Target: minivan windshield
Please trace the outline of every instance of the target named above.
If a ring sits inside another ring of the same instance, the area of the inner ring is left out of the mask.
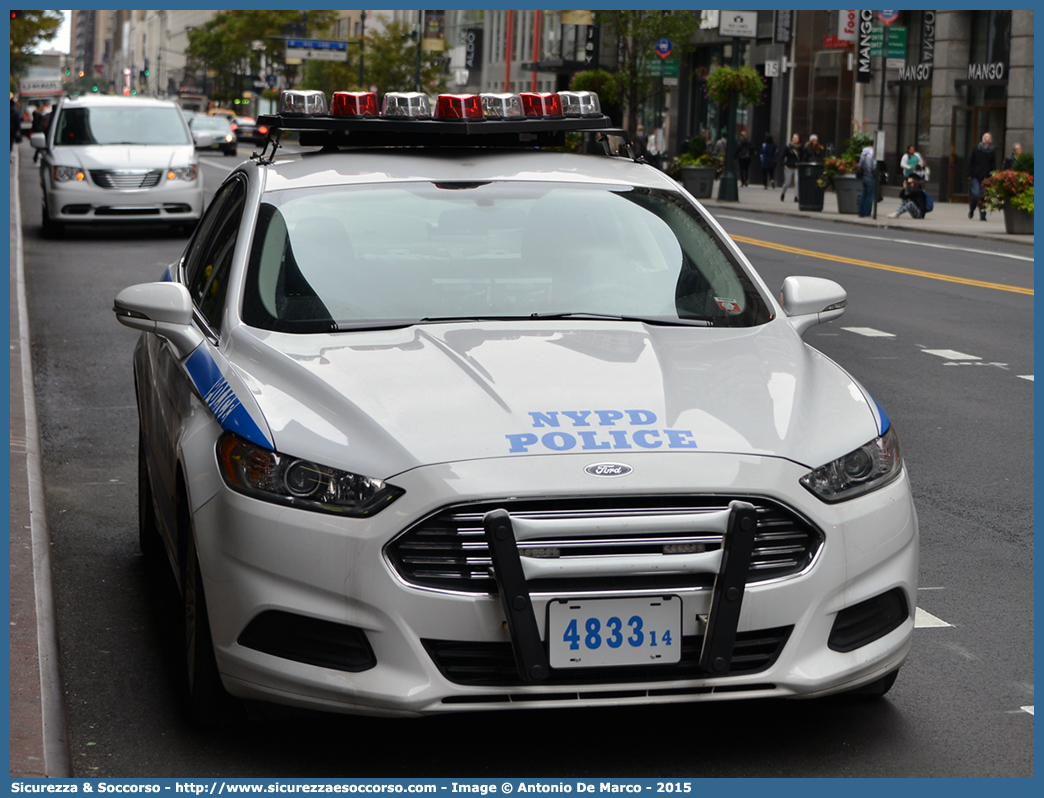
[[[513,181],[436,184],[426,182],[279,190],[264,195],[251,251],[243,304],[243,321],[254,327],[291,332],[310,332],[461,319],[516,319],[608,317],[700,326],[749,326],[768,322],[772,312],[743,266],[691,202],[676,192],[640,188]]]
[[[100,106],[64,108],[58,118],[55,140],[55,146],[107,145],[117,144],[146,145],[190,145],[191,141],[186,130],[179,110],[175,106],[165,107],[146,106],[136,107],[122,105],[109,107]]]

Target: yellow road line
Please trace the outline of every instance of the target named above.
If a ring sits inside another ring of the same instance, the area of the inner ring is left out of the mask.
[[[1035,291],[1031,288],[1027,288],[963,278],[937,273],[906,268],[797,248],[762,240],[742,236],[732,235],[734,241],[803,256],[821,259],[913,276],[921,277],[972,286],[1017,293],[1033,296]]]

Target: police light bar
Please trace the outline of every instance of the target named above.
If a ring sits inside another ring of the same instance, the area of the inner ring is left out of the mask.
[[[326,95],[321,91],[315,90],[289,90],[283,92],[280,98],[279,114],[288,116],[309,115],[325,115],[327,111]]]
[[[479,95],[470,94],[466,95],[459,95],[443,94],[438,96],[434,116],[438,119],[484,119],[483,107]]]
[[[521,99],[518,94],[508,93],[482,93],[480,97],[483,108],[484,117],[494,119],[516,119],[524,116],[522,108]]]
[[[428,96],[420,92],[390,92],[385,95],[380,116],[394,118],[426,118],[431,116],[431,105]]]
[[[334,92],[329,112],[323,92],[310,90],[286,90],[281,95],[278,114],[257,116],[258,130],[266,134],[265,148],[259,157],[264,160],[269,144],[273,144],[272,158],[283,131],[298,131],[301,145],[326,147],[457,146],[555,147],[564,145],[566,131],[604,133],[630,142],[626,132],[615,128],[601,112],[598,96],[592,92],[544,92],[461,94],[442,94],[435,99],[433,112],[431,99],[422,92],[390,92],[385,95],[378,115],[376,92]],[[603,136],[603,147],[609,139]]]
[[[535,116],[562,116],[562,103],[557,93],[543,92],[524,92],[520,94],[523,111],[526,117]]]
[[[598,95],[591,91],[562,91],[557,93],[561,101],[563,116],[580,117],[596,115],[601,115],[600,101]]]
[[[378,116],[377,97],[376,92],[348,92],[334,92],[329,112],[331,116]]]

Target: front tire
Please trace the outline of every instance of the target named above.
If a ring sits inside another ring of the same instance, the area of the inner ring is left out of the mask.
[[[184,631],[184,656],[187,693],[186,708],[190,723],[197,728],[212,729],[226,725],[231,721],[236,703],[223,687],[217,666],[209,622],[209,617],[193,529],[186,500],[179,502],[179,535],[185,534],[185,553],[182,580]]]
[[[150,479],[148,473],[144,444],[143,431],[139,428],[138,459],[138,521],[139,547],[146,560],[153,562],[158,562],[163,551],[163,544],[155,513]]]
[[[64,232],[64,226],[58,222],[54,221],[50,215],[45,197],[42,207],[42,221],[41,225],[43,237],[47,239],[57,239],[62,237]]]

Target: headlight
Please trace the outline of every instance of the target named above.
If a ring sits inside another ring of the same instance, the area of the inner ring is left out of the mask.
[[[231,133],[226,135],[225,139],[227,143],[231,143],[235,141],[236,137],[232,134]]]
[[[800,479],[800,483],[824,502],[833,503],[848,500],[885,486],[897,477],[901,471],[902,461],[898,437],[892,426],[883,435],[836,460],[814,470]]]
[[[81,181],[85,181],[85,174],[83,170],[75,167],[63,166],[54,166],[52,170],[53,179],[57,182],[66,182],[74,180]]]
[[[168,180],[173,180],[178,179],[188,181],[195,181],[197,174],[197,167],[194,165],[174,168],[169,169],[166,176]]]
[[[396,500],[404,491],[381,480],[339,470],[271,451],[255,445],[227,431],[218,441],[217,452],[222,478],[231,489],[255,498],[306,509],[353,517],[366,517],[374,515]]]

